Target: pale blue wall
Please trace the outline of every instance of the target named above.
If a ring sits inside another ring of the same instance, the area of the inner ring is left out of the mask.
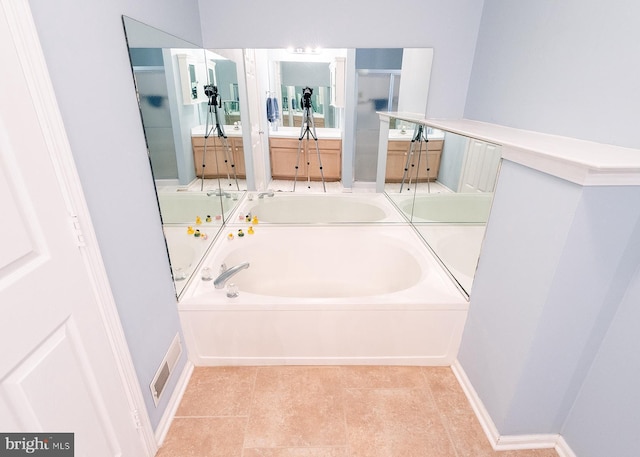
[[[637,387],[640,383],[640,359],[637,355],[637,350],[640,346],[640,305],[640,270],[637,270],[602,343],[564,427],[562,433],[578,457],[599,457],[603,456],[634,457],[640,455],[640,436],[638,429],[640,422],[640,391]]]
[[[430,117],[461,118],[463,113],[482,8],[484,0],[409,0],[394,4],[384,0],[356,1],[327,0],[319,4],[303,4],[295,0],[280,0],[276,2],[257,2],[250,0],[227,1],[199,0],[204,44],[210,48],[285,48],[291,46],[320,46],[326,48],[373,48],[434,47],[434,54],[427,111]]]
[[[582,187],[504,160],[471,298],[470,309],[459,355],[459,360],[501,434],[508,435],[547,433],[562,433],[567,419],[604,336],[640,262],[640,205],[629,205],[640,200],[640,186],[600,187]],[[617,389],[612,386],[591,396],[583,393],[582,402],[588,407],[605,395],[614,400],[634,393]],[[616,376],[631,377],[640,383],[636,366],[618,368]],[[618,330],[629,336],[637,333],[638,321],[618,325]],[[628,423],[620,432],[620,437],[632,435],[637,423]],[[604,424],[610,419],[604,414],[590,420],[591,424]],[[586,436],[598,436],[596,429],[580,430]],[[580,442],[580,434],[576,432],[568,441]]]
[[[520,128],[636,148],[640,147],[640,136],[638,132],[640,97],[640,26],[640,3],[636,0],[540,0],[532,1],[486,0],[483,14],[464,117]]]
[[[595,187],[586,189],[505,161],[472,294],[469,314],[459,358],[501,434],[561,433],[578,456],[640,455],[637,411],[640,406],[636,386],[640,384],[640,373],[633,348],[637,347],[638,310],[630,305],[640,303],[637,270],[640,260],[639,187]],[[640,30],[636,24],[640,6],[636,1],[568,1],[512,2],[504,0],[486,0],[465,111],[465,117],[504,125],[637,148],[640,144],[637,130],[640,101]]]
[[[149,384],[173,338],[180,329],[175,296],[144,139],[121,18],[124,14],[199,44],[201,39],[200,26],[196,1],[142,0],[134,2],[122,0],[88,3],[81,0],[31,0],[30,4],[55,92],[94,225],[107,272],[153,427],[158,424],[178,376],[172,376],[162,401],[157,408],[153,405]],[[184,355],[178,366],[178,374],[186,362]]]

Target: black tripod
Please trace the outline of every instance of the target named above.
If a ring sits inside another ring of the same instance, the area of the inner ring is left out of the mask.
[[[409,167],[414,168],[413,159],[415,154],[416,144],[418,145],[418,157],[417,164],[415,167],[415,174],[416,184],[418,181],[419,170],[422,153],[422,145],[423,139],[427,147],[425,156],[427,176],[427,190],[430,194],[429,173],[430,171],[428,153],[428,137],[426,133],[426,129],[424,125],[418,124],[415,128],[405,166],[400,188],[400,193],[402,192],[408,173],[409,177],[407,190],[410,190],[412,175],[413,170],[409,171]]]
[[[306,86],[303,90],[303,98],[302,102],[303,108],[303,113],[302,122],[296,161],[295,170],[293,190],[295,192],[296,185],[299,166],[300,154],[302,147],[302,141],[306,135],[307,146],[308,144],[310,135],[314,140],[320,172],[324,193],[326,189],[321,158],[318,143],[314,122],[312,110],[312,105],[311,101],[312,89]],[[307,166],[307,185],[310,189],[310,175],[308,170],[310,165],[308,148],[305,148],[305,155]]]
[[[224,149],[224,161],[226,168],[227,179],[229,180],[229,186],[231,186],[231,173],[232,171],[237,190],[239,190],[239,186],[234,162],[231,150],[228,144],[227,137],[222,126],[219,121],[219,115],[218,108],[222,108],[222,102],[219,96],[217,86],[211,85],[205,85],[204,88],[205,93],[208,97],[208,110],[206,120],[204,150],[202,158],[201,191],[203,190],[206,164],[206,155],[208,139],[214,133],[220,140]],[[220,177],[219,162],[217,158],[216,142],[214,142],[214,156],[216,159],[216,174],[219,181]]]

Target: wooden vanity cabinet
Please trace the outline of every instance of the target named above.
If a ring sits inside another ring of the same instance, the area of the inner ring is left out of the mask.
[[[402,182],[404,171],[411,145],[411,141],[405,140],[390,140],[388,144],[385,182]],[[435,181],[438,175],[443,145],[444,140],[430,140],[426,143],[428,154],[428,158],[429,172],[427,176],[427,158],[424,153],[425,143],[422,144],[422,154],[420,160],[417,182]],[[406,178],[407,181],[411,175],[411,181],[416,182],[415,169],[418,164],[418,143],[414,148],[414,152]]]
[[[227,177],[227,171],[232,178],[233,176],[233,170],[230,163],[228,169],[226,164],[227,157],[222,139],[216,136],[207,139],[204,173],[205,178]],[[246,178],[246,173],[244,155],[243,142],[241,137],[227,137],[227,141],[235,169],[237,178]],[[205,137],[192,137],[192,143],[195,173],[198,178],[203,177],[203,169],[202,164],[205,151]]]
[[[270,147],[271,174],[274,179],[294,179],[296,172],[295,166],[298,156],[299,139],[289,138],[273,138],[269,139]],[[325,181],[339,181],[341,177],[341,149],[342,143],[340,139],[319,139],[318,143]],[[315,142],[314,140],[308,141],[304,139],[301,146],[298,167],[297,179],[308,179],[316,181],[321,180],[321,176]]]

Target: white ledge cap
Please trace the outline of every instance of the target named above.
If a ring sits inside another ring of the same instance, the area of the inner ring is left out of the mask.
[[[457,134],[474,138],[502,146],[502,158],[584,186],[601,186],[640,185],[640,149],[627,148],[572,138],[512,128],[500,125],[464,119],[453,120],[449,119],[430,119],[415,113],[379,112],[381,120],[397,119],[425,125]]]

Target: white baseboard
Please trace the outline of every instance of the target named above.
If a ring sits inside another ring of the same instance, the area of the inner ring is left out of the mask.
[[[158,448],[161,446],[166,436],[189,381],[194,368],[193,362],[187,360],[178,380],[175,388],[170,398],[166,409],[155,431],[155,437]]]
[[[558,442],[555,448],[556,452],[558,453],[559,457],[577,457],[576,455],[569,446],[562,436],[560,436],[558,440]]]
[[[451,367],[454,373],[473,409],[493,449],[497,451],[533,449],[541,449],[554,448],[560,457],[576,457],[562,436],[558,434],[503,435],[500,434],[484,405],[476,392],[458,360],[456,360]]]

